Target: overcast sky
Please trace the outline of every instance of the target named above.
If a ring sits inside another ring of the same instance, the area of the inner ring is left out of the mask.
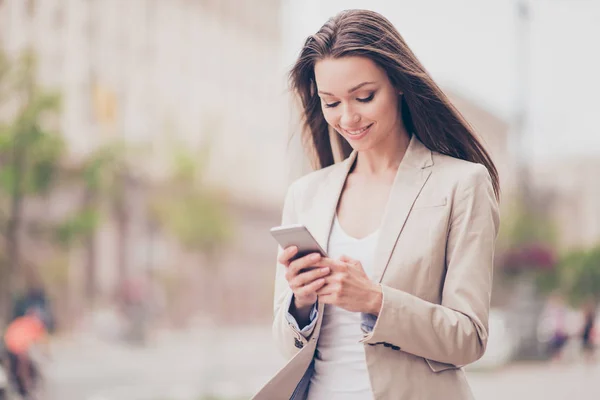
[[[283,15],[284,37],[284,63],[286,67],[292,64],[306,36],[317,31],[327,18],[346,8],[367,8],[380,12],[393,22],[409,45],[440,85],[475,101],[505,120],[510,121],[515,112],[517,101],[517,36],[516,0],[327,0],[286,0]],[[529,122],[527,132],[535,160],[544,161],[563,155],[586,154],[600,154],[600,129],[597,121],[600,104],[600,44],[600,0],[531,0],[529,86]]]

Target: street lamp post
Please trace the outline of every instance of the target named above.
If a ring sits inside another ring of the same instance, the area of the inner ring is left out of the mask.
[[[516,109],[513,124],[513,146],[516,174],[517,172],[517,187],[518,201],[522,215],[528,216],[536,212],[536,195],[533,187],[530,164],[531,152],[531,144],[528,137],[530,86],[530,71],[531,49],[530,37],[531,25],[531,5],[530,0],[516,0],[517,17],[516,26],[516,94],[515,103]],[[514,288],[513,305],[513,328],[517,335],[517,346],[515,356],[521,359],[537,359],[543,356],[537,336],[537,328],[540,314],[543,307],[543,300],[539,298],[536,285],[532,276],[524,275],[518,280]]]
[[[531,180],[528,160],[530,156],[526,133],[529,113],[530,71],[530,35],[531,13],[529,0],[517,0],[517,21],[516,44],[517,56],[516,99],[516,111],[513,129],[514,141],[514,147],[519,197],[525,212],[528,212],[531,205]]]

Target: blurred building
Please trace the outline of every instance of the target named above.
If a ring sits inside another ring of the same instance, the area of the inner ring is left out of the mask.
[[[242,1],[226,0],[127,0],[4,0],[0,10],[2,43],[12,54],[31,44],[38,55],[41,83],[60,90],[64,97],[63,131],[74,153],[86,153],[109,137],[121,137],[132,143],[151,143],[158,159],[167,149],[167,136],[175,137],[194,147],[209,140],[212,144],[211,179],[226,189],[233,197],[252,202],[267,203],[280,196],[286,179],[285,162],[287,115],[284,86],[285,78],[280,59],[281,38],[279,0]],[[157,159],[148,168],[160,168]]]
[[[208,180],[228,194],[240,224],[261,208],[278,209],[284,194],[288,175],[286,167],[288,109],[281,58],[280,0],[241,1],[229,0],[2,0],[0,4],[0,44],[13,56],[26,47],[33,47],[38,58],[41,85],[59,90],[63,96],[62,131],[69,143],[73,159],[80,158],[107,141],[120,138],[146,151],[147,156],[141,159],[143,173],[153,177],[164,174],[171,142],[183,142],[189,149],[198,149],[209,142],[212,157],[207,172]],[[125,263],[130,271],[144,270],[150,264],[159,265],[173,262],[176,257],[168,251],[170,245],[150,236],[143,215],[144,191],[133,183],[130,188],[129,211],[126,219],[118,218],[103,225],[95,241],[98,282],[103,292],[111,292],[118,278],[119,246],[125,246]],[[76,252],[73,263],[82,265],[86,256]],[[58,203],[68,204],[70,198],[66,195]]]
[[[499,174],[501,185],[502,199],[507,198],[514,193],[516,182],[514,165],[509,147],[509,139],[510,127],[509,123],[488,110],[477,101],[460,94],[453,91],[446,91],[452,102],[463,115],[479,136],[482,142],[495,164]],[[504,207],[504,201],[500,204]]]
[[[153,176],[162,174],[172,138],[182,141],[192,149],[210,141],[212,158],[208,173],[210,180],[228,192],[237,228],[236,240],[219,260],[218,277],[228,292],[219,300],[232,319],[249,319],[258,314],[269,319],[276,245],[267,230],[279,222],[283,195],[290,180],[310,170],[299,141],[298,113],[292,112],[286,86],[287,65],[282,62],[285,51],[292,58],[301,44],[288,36],[280,24],[294,16],[281,17],[283,5],[277,0],[244,1],[190,0],[5,0],[0,3],[0,33],[3,46],[13,55],[30,44],[38,53],[41,83],[63,92],[62,127],[75,159],[86,154],[108,139],[121,138],[132,144],[143,145],[151,154],[141,160],[143,172]],[[144,217],[144,201],[147,194],[134,180],[129,187],[128,212],[104,223],[94,241],[95,249],[92,253],[74,251],[73,263],[78,266],[94,260],[100,293],[108,294],[113,290],[123,268],[132,272],[180,263],[193,265],[199,261],[173,252],[172,243],[150,230]],[[481,106],[454,91],[449,96],[481,136],[499,168],[504,192],[511,183],[510,159],[507,147],[508,125]],[[84,268],[72,268],[73,282],[85,281]],[[211,301],[215,293],[202,293],[190,301]],[[63,208],[69,201],[68,195],[59,201]],[[85,286],[81,284],[77,292],[82,296]],[[290,141],[289,132],[297,135]]]

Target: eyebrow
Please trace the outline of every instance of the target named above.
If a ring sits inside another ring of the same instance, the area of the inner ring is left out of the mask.
[[[355,91],[368,84],[372,84],[376,82],[364,82],[355,86],[348,90],[348,94],[349,94]],[[319,91],[317,92],[320,94],[327,95],[336,97],[332,94],[327,92]]]

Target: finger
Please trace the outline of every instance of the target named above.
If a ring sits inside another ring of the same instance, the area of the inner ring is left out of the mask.
[[[353,262],[354,260],[345,254],[340,257],[340,261],[341,261],[349,263]]]
[[[360,261],[352,258],[346,255],[342,255],[340,258],[340,261],[344,262],[353,266],[357,266],[362,268],[362,265]]]
[[[333,272],[340,273],[347,273],[350,267],[348,263],[338,260],[340,259],[334,259],[330,267]]]
[[[278,259],[279,263],[287,266],[289,262],[290,259],[298,252],[298,248],[295,246],[290,246],[283,250]]]
[[[297,295],[303,297],[315,293],[325,284],[325,280],[322,278],[320,278],[303,287],[297,290]]]
[[[360,261],[358,260],[353,259],[345,255],[340,256],[340,261],[344,262],[351,268],[357,269],[360,270],[364,270],[364,269]]]
[[[301,270],[307,268],[315,266],[322,258],[320,254],[316,253],[313,253],[297,259],[291,262],[289,266],[290,273],[294,276],[299,274]]]
[[[319,297],[324,296],[330,295],[336,293],[338,290],[338,286],[334,284],[327,283],[327,279],[325,279],[325,285],[322,286],[316,293]]]
[[[293,288],[299,288],[309,284],[315,280],[323,277],[330,273],[330,269],[327,267],[322,268],[317,268],[306,271],[301,273],[297,275],[290,286]]]
[[[325,257],[323,257],[319,262],[315,264],[316,266],[323,267],[329,267],[332,271],[337,272],[341,272],[346,271],[347,267],[346,263],[336,259]]]

